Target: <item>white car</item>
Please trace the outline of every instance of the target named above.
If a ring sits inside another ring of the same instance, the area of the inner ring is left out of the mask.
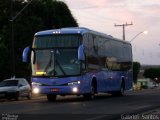
[[[31,99],[32,95],[31,87],[30,86],[26,79],[22,78],[15,78],[11,79],[8,79],[4,80],[1,82],[0,83],[0,98],[5,98],[9,100],[13,98],[16,100],[19,100],[20,97],[28,97],[26,98]]]

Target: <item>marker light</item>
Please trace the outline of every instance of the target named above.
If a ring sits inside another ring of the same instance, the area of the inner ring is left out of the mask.
[[[36,82],[32,82],[32,86],[41,86],[43,84]]]
[[[68,85],[79,85],[80,83],[80,81],[76,81],[68,83]]]
[[[33,88],[33,93],[35,94],[39,94],[39,88]]]
[[[53,34],[60,34],[62,32],[58,31],[53,31]]]
[[[36,75],[45,75],[47,73],[45,72],[36,72]]]

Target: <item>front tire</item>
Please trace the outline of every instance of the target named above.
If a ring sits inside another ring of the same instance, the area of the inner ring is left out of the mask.
[[[56,99],[57,96],[52,94],[48,94],[47,97],[47,98],[49,102],[53,102],[57,100]]]
[[[31,90],[28,94],[27,98],[29,99],[27,100],[31,100],[32,98],[32,94]]]
[[[125,83],[126,82],[122,81],[120,90],[119,90],[117,94],[119,95],[117,96],[124,96],[125,94]]]
[[[124,83],[122,83],[119,91],[112,92],[111,94],[114,96],[124,96],[125,94],[125,88]]]
[[[124,96],[125,94],[124,84],[123,86],[122,84],[119,92],[118,90],[118,95],[120,96]]]
[[[90,100],[94,100],[95,98],[95,88],[92,84],[91,88],[91,92],[87,94],[85,94],[83,95],[85,99]]]
[[[19,101],[20,97],[20,93],[18,91],[15,95],[15,100],[18,101]]]

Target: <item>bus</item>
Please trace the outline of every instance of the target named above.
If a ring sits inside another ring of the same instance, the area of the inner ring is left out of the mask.
[[[32,77],[31,77],[33,93],[38,94],[43,94],[47,96],[48,101],[55,101],[58,95],[83,95],[87,99],[91,100],[95,98],[95,94],[102,93],[110,93],[114,95],[124,95],[124,92],[131,89],[133,81],[132,76],[132,47],[130,43],[126,41],[117,39],[109,35],[91,30],[87,28],[79,27],[68,27],[70,28],[65,28],[49,30],[42,31],[35,33],[33,42],[32,47],[26,47],[23,52],[23,62],[28,62],[30,61],[32,69]]]

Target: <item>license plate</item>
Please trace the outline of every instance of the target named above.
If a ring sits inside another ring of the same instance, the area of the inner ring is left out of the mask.
[[[56,88],[52,88],[51,91],[54,92],[58,92],[60,90]]]

